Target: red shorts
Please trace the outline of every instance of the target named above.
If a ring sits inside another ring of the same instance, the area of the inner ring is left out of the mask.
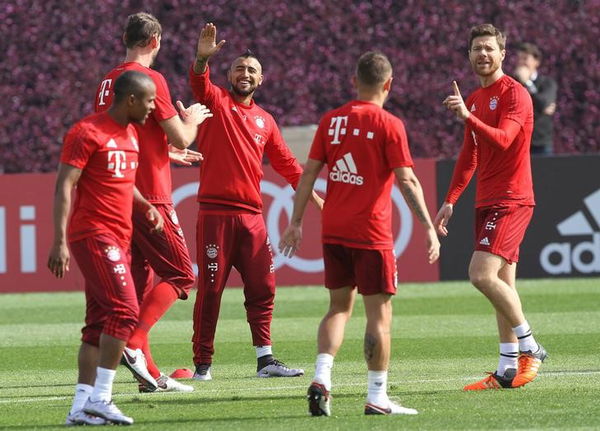
[[[82,330],[82,341],[92,345],[98,346],[101,332],[121,340],[128,340],[136,326],[139,312],[137,297],[129,265],[129,254],[110,235],[98,235],[70,243],[72,253],[85,279],[86,311],[85,326]]]
[[[131,269],[140,301],[154,286],[153,271],[160,277],[161,281],[169,283],[177,292],[180,299],[187,299],[190,290],[194,284],[195,278],[187,246],[175,210],[171,204],[153,204],[164,218],[164,230],[161,234],[151,232],[153,225],[146,219],[145,212],[133,211],[133,221],[132,258]]]
[[[381,293],[394,295],[397,290],[397,277],[396,260],[393,250],[377,250],[353,248],[342,245],[325,243],[323,247],[323,254],[325,270],[325,286],[329,289],[335,289],[348,286],[357,286],[359,294],[370,295]]]
[[[475,250],[488,252],[503,258],[510,264],[514,262],[518,262],[519,256],[519,247],[524,237],[525,233],[533,214],[533,206],[520,206],[495,206],[476,208],[475,223]]]

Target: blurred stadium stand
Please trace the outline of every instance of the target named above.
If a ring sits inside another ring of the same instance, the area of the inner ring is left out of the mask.
[[[556,153],[594,153],[600,151],[600,59],[598,48],[600,37],[600,0],[498,1],[485,2],[396,0],[355,1],[309,0],[294,2],[257,0],[204,2],[189,0],[147,1],[131,0],[75,1],[6,0],[0,7],[0,71],[0,173],[47,172],[56,169],[63,134],[74,121],[91,112],[96,85],[104,74],[125,57],[120,38],[126,15],[143,10],[154,13],[163,24],[163,46],[155,66],[169,80],[173,98],[191,102],[186,73],[193,58],[199,29],[207,21],[215,22],[227,43],[212,63],[214,80],[223,86],[229,61],[250,47],[263,61],[265,80],[256,100],[273,113],[283,127],[315,124],[323,112],[344,102],[353,96],[349,81],[358,55],[368,49],[380,49],[390,57],[395,68],[394,88],[387,108],[405,120],[414,157],[455,157],[462,139],[462,126],[440,105],[455,78],[466,95],[477,85],[466,59],[468,29],[477,23],[491,22],[508,33],[508,53],[504,71],[510,72],[515,62],[513,47],[523,39],[537,44],[544,52],[543,72],[555,77],[559,84],[558,107],[554,120]],[[292,145],[298,154],[303,148],[301,139]],[[299,130],[291,129],[284,133],[296,136]]]

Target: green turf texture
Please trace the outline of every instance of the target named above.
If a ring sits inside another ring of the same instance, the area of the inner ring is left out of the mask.
[[[140,394],[128,371],[122,367],[117,371],[114,400],[123,411],[135,419],[135,429],[154,430],[238,429],[265,430],[323,430],[434,429],[600,429],[600,279],[523,280],[518,283],[525,311],[539,342],[543,343],[550,355],[537,379],[521,389],[464,393],[461,387],[484,376],[484,371],[493,371],[497,363],[497,340],[492,306],[466,282],[402,285],[394,300],[393,350],[389,376],[389,396],[421,412],[416,416],[375,417],[362,415],[366,391],[366,369],[361,352],[365,318],[359,297],[334,368],[332,417],[308,417],[305,393],[313,373],[316,348],[316,329],[328,306],[328,292],[322,287],[279,288],[277,295],[272,331],[275,355],[293,367],[304,367],[306,376],[295,378],[260,379],[255,377],[255,359],[243,306],[243,291],[230,288],[224,293],[217,333],[212,382],[188,381],[196,388],[192,394]],[[76,377],[76,357],[84,308],[83,294],[75,293],[0,295],[0,430],[62,429],[70,405]],[[164,372],[191,366],[192,300],[177,302],[151,333],[154,358]]]

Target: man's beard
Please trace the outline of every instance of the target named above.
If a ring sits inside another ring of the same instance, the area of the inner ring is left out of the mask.
[[[256,89],[256,86],[252,87],[250,87],[246,90],[241,90],[235,86],[233,84],[231,87],[233,93],[237,95],[242,97],[246,97],[252,95]]]

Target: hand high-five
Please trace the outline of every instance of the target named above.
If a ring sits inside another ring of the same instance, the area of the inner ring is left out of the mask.
[[[443,103],[448,109],[455,113],[458,118],[464,121],[469,117],[470,113],[466,106],[462,97],[456,81],[453,81],[452,84],[453,90],[453,94],[446,97]]]
[[[185,123],[190,124],[200,125],[204,120],[213,116],[211,112],[205,105],[198,103],[193,104],[186,108],[181,101],[177,100],[176,105],[182,119]]]
[[[198,42],[196,55],[197,59],[207,59],[219,51],[224,44],[226,40],[221,40],[217,45],[216,40],[216,26],[211,23],[207,23],[201,31]]]

